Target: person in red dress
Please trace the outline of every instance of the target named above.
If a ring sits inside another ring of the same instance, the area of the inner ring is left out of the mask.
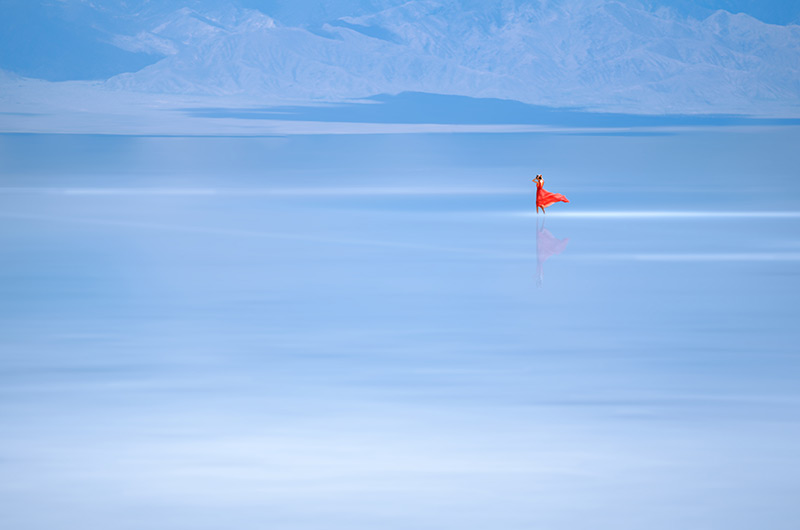
[[[543,187],[543,178],[541,174],[538,174],[532,181],[536,183],[537,187],[537,195],[536,199],[537,215],[540,207],[544,215],[546,208],[557,202],[564,202],[569,203],[569,200],[563,195],[546,191]]]

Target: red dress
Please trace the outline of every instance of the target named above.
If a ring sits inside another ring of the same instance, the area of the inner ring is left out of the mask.
[[[562,194],[548,192],[543,187],[543,182],[538,181],[536,182],[537,188],[537,197],[536,201],[537,207],[545,208],[557,202],[564,202],[569,203],[569,200]]]

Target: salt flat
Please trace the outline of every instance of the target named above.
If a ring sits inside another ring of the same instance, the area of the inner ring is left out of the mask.
[[[795,127],[779,127],[769,133],[701,131],[660,136],[506,134],[342,136],[315,135],[274,138],[210,138],[43,135],[1,135],[0,295],[0,516],[9,529],[53,528],[67,521],[82,528],[582,528],[635,529],[792,527],[798,518],[800,414],[798,327],[800,228]],[[571,198],[537,219],[533,212],[532,173],[545,173],[545,187]]]

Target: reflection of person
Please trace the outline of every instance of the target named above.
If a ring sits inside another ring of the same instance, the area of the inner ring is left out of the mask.
[[[548,230],[544,228],[544,222],[540,229],[537,225],[536,242],[537,272],[537,286],[541,287],[543,283],[543,266],[546,260],[550,257],[561,253],[566,247],[569,241],[568,237],[564,239],[559,239],[553,236]]]
[[[537,215],[540,207],[544,215],[546,208],[557,202],[564,202],[569,203],[569,200],[563,195],[546,191],[543,187],[543,178],[541,174],[538,174],[532,181],[536,183],[537,189],[536,206]]]

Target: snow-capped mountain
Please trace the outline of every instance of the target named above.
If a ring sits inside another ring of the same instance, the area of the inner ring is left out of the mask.
[[[542,105],[626,109],[637,112],[726,112],[758,109],[760,105],[796,107],[800,104],[800,26],[767,24],[748,15],[717,11],[700,19],[638,0],[505,0],[484,3],[476,0],[299,0],[292,4],[262,0],[219,2],[188,0],[105,2],[102,8],[81,0],[62,0],[94,13],[94,28],[102,28],[105,42],[130,53],[156,58],[154,63],[137,71],[118,74],[105,81],[106,88],[148,93],[238,95],[317,100],[336,100],[407,91],[503,98]],[[303,7],[315,8],[304,14]]]

